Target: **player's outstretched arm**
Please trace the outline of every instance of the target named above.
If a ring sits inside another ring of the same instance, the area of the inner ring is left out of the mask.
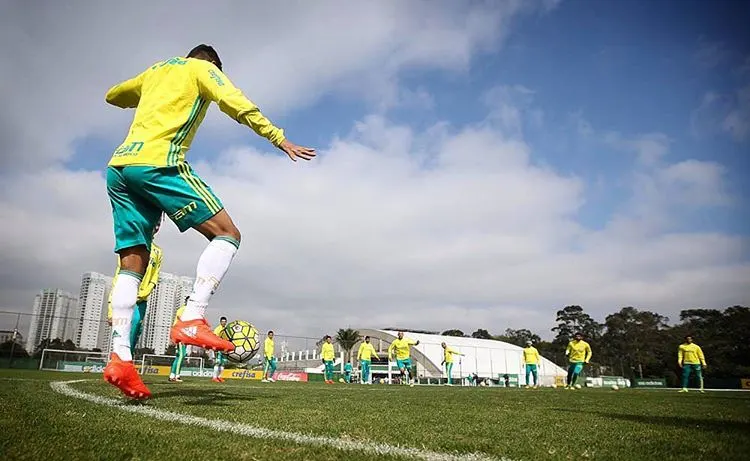
[[[298,159],[311,160],[316,154],[314,149],[297,145],[289,141],[284,134],[284,130],[275,126],[262,113],[259,108],[238,89],[219,68],[212,63],[202,60],[194,60],[190,63],[195,67],[195,75],[202,96],[217,103],[220,110],[238,122],[251,128],[257,134],[267,139],[273,144],[288,155],[293,162]]]
[[[144,78],[145,72],[133,78],[120,83],[109,89],[105,97],[106,102],[117,107],[124,108],[134,108],[138,106],[141,94],[141,88]]]

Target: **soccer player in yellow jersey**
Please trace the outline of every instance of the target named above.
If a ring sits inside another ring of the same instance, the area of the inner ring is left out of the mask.
[[[539,387],[538,374],[538,367],[540,360],[540,356],[538,350],[532,345],[532,341],[527,341],[526,346],[523,350],[523,359],[525,367],[526,377],[526,388],[530,388],[531,384],[530,377],[533,376],[534,384],[535,389]]]
[[[168,379],[169,382],[182,382],[180,375],[182,363],[186,354],[186,346],[179,343],[175,345],[175,358],[174,358],[171,366],[170,375]],[[173,325],[177,322],[185,309],[185,305],[184,304],[177,309],[173,323]],[[185,303],[188,301],[186,296]]]
[[[691,335],[685,336],[685,343],[681,344],[678,349],[678,363],[682,370],[682,388],[679,392],[688,392],[689,379],[692,371],[696,374],[700,384],[699,392],[704,393],[704,383],[702,373],[702,369],[706,368],[707,364],[702,349],[697,344],[693,343],[693,339]]]
[[[583,340],[583,336],[581,332],[576,332],[573,340],[569,342],[565,353],[569,359],[569,363],[566,389],[575,389],[577,379],[585,364],[589,363],[592,355],[592,352],[589,344]]]
[[[398,331],[398,338],[391,343],[388,350],[388,354],[389,360],[392,360],[394,350],[395,351],[397,364],[401,377],[401,384],[409,384],[411,380],[411,372],[412,362],[410,356],[410,348],[419,344],[419,341],[415,341],[411,339],[404,339],[404,331]]]
[[[446,385],[448,386],[452,386],[452,370],[454,362],[453,357],[454,355],[463,356],[465,355],[451,348],[444,342],[440,344],[444,351],[444,358],[442,362],[445,367],[445,373],[447,378]]]
[[[273,376],[276,369],[276,365],[274,337],[274,332],[270,329],[267,334],[267,337],[264,342],[264,372],[262,382],[274,382]]]
[[[148,298],[158,282],[163,257],[163,253],[160,247],[152,242],[148,265],[145,273],[138,288],[136,307],[133,311],[130,344],[131,352],[133,354],[141,333],[147,307]],[[112,327],[112,289],[108,298],[107,307],[107,316],[108,324]],[[118,257],[117,265],[113,279],[112,287],[114,287],[120,272],[120,261]],[[156,235],[160,228],[161,220],[161,215],[154,228],[152,235]]]
[[[152,241],[151,230],[162,212],[166,213],[182,233],[192,227],[210,241],[198,261],[194,286],[182,317],[171,329],[170,336],[173,342],[221,351],[233,351],[232,343],[215,335],[205,320],[205,312],[211,296],[217,289],[240,245],[240,233],[219,199],[186,162],[185,156],[211,102],[216,102],[220,110],[236,121],[251,128],[287,154],[291,160],[309,160],[315,156],[315,150],[290,143],[282,130],[274,126],[260,111],[224,74],[218,53],[209,45],[198,45],[184,57],[175,57],[154,64],[138,75],[110,88],[105,97],[109,104],[122,108],[135,108],[134,118],[126,139],[114,152],[107,169],[107,189],[113,213],[115,244],[114,251],[119,254],[121,270],[112,293],[113,319],[113,352],[104,373],[105,380],[116,386],[128,397],[148,398],[150,393],[133,366],[130,342],[132,312],[137,300],[138,287],[147,268]]]
[[[324,365],[325,383],[328,384],[333,384],[334,367],[335,353],[334,347],[332,343],[332,337],[329,335],[325,335],[324,342],[321,348],[321,358]]]
[[[378,353],[370,342],[370,336],[365,336],[363,341],[360,346],[358,351],[357,358],[360,363],[360,374],[361,384],[372,384],[371,375],[371,363],[372,357],[378,358]]]
[[[214,368],[212,381],[221,383],[225,382],[221,375],[224,369],[224,365],[226,364],[226,359],[221,351],[215,351]],[[223,316],[220,319],[220,324],[213,330],[214,334],[223,339],[229,340],[229,337],[226,331],[227,318]]]

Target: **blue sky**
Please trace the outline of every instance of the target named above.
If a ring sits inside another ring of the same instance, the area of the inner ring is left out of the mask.
[[[256,239],[277,253],[243,259],[232,277],[258,281],[258,317],[266,321],[283,311],[291,330],[306,331],[288,297],[306,299],[309,306],[358,305],[354,312],[331,310],[330,317],[364,325],[368,316],[359,311],[379,306],[386,324],[415,323],[428,311],[438,330],[450,315],[472,319],[464,329],[483,322],[496,330],[509,326],[548,331],[552,311],[567,303],[580,303],[601,317],[620,304],[641,304],[674,316],[680,307],[747,302],[749,293],[742,277],[748,273],[750,102],[750,46],[742,38],[750,12],[749,2],[665,1],[564,1],[540,2],[472,2],[461,8],[451,2],[357,3],[323,2],[290,10],[287,20],[300,25],[299,34],[282,35],[264,7],[228,2],[212,14],[210,27],[184,11],[179,30],[155,30],[127,40],[98,25],[91,31],[80,28],[94,14],[111,14],[103,4],[95,11],[58,10],[52,3],[44,13],[16,15],[4,33],[33,24],[47,31],[27,44],[40,63],[61,43],[75,43],[92,61],[60,63],[55,76],[40,71],[33,59],[19,59],[16,66],[27,76],[33,104],[5,93],[20,115],[8,125],[5,149],[27,153],[3,164],[7,171],[24,171],[30,164],[47,168],[46,194],[99,199],[76,222],[98,232],[90,251],[70,245],[70,255],[38,254],[40,284],[75,288],[76,281],[58,275],[66,257],[77,261],[71,272],[108,271],[111,264],[108,205],[99,179],[109,156],[127,130],[130,114],[104,105],[105,88],[140,71],[155,60],[182,53],[201,40],[215,44],[222,56],[227,74],[293,141],[318,147],[321,156],[309,166],[289,167],[263,139],[224,117],[213,107],[188,156]],[[73,225],[63,212],[51,215],[36,199],[6,193],[6,218],[56,227]],[[171,272],[190,273],[202,241],[167,230],[164,238]],[[293,268],[302,254],[318,268],[291,295],[273,266]],[[315,237],[291,245],[280,237],[277,225],[309,228]],[[46,144],[37,134],[39,106],[46,107],[47,129],[62,143]],[[217,301],[231,306],[244,296],[229,281]],[[8,289],[0,304],[19,305],[34,292]],[[395,254],[409,261],[431,261],[420,267],[392,263]],[[340,288],[343,273],[359,291]],[[431,168],[413,170],[423,156]],[[495,256],[493,261],[478,260],[478,253]],[[65,94],[48,90],[67,83]],[[293,195],[302,186],[311,196]],[[51,237],[41,229],[37,238]]]

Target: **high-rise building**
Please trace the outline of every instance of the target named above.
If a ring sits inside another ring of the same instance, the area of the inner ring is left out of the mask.
[[[138,347],[152,348],[156,354],[164,354],[168,346],[170,329],[177,309],[183,304],[185,299],[192,290],[193,278],[162,272],[159,277],[159,282],[150,295],[143,327],[143,332]]]
[[[35,296],[33,311],[26,343],[26,349],[30,354],[42,340],[49,339],[74,340],[77,332],[76,326],[78,322],[77,314],[77,301],[71,294],[60,289],[45,289]]]
[[[75,343],[77,347],[84,349],[104,348],[107,343],[106,326],[107,303],[112,283],[112,278],[96,272],[83,273],[78,301],[78,310],[79,318],[76,333]]]

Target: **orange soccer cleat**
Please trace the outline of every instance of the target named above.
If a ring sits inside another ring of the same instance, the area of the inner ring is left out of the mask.
[[[219,376],[218,378],[217,378],[219,382],[224,383],[225,381],[225,379]]]
[[[134,366],[132,361],[122,361],[116,353],[112,353],[110,357],[110,361],[104,369],[104,380],[116,387],[127,397],[135,399],[146,399],[151,397],[151,393],[143,382]]]
[[[233,351],[235,347],[231,342],[221,338],[214,334],[205,319],[197,319],[186,321],[178,320],[171,329],[170,336],[173,343],[179,343],[186,345],[198,346],[204,349],[209,349],[224,352],[229,352]]]

